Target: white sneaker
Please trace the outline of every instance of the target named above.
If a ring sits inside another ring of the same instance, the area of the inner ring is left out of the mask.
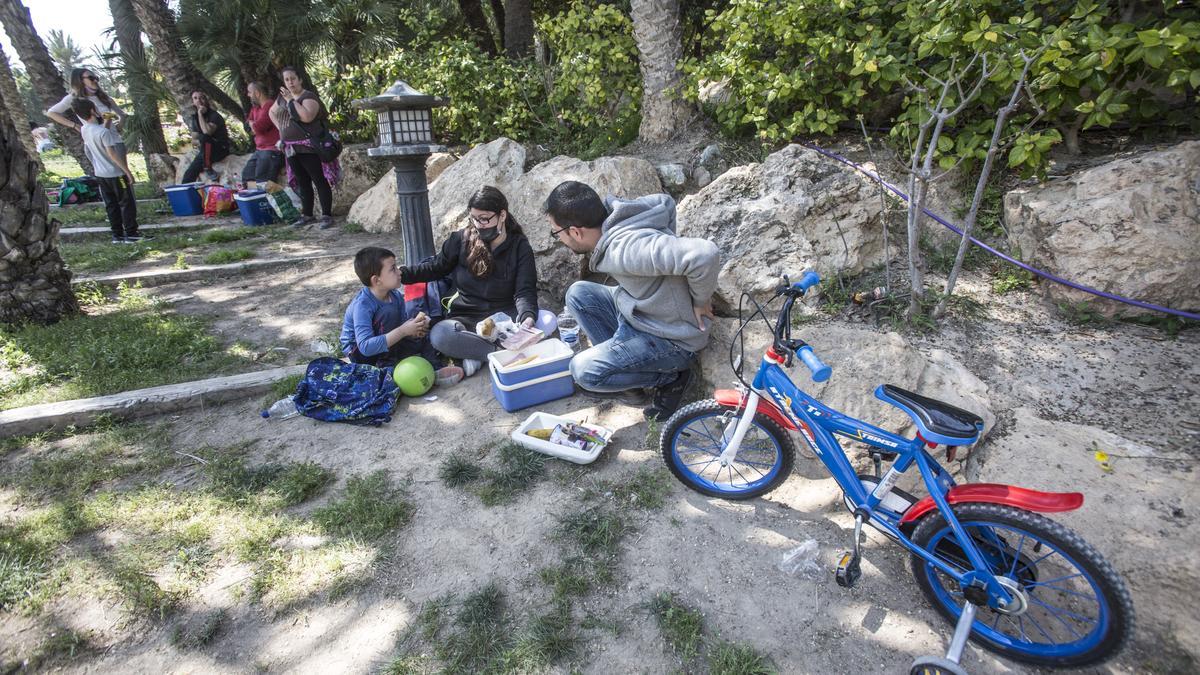
[[[469,377],[482,368],[482,361],[471,359],[462,359],[462,368],[465,374],[465,377]]]

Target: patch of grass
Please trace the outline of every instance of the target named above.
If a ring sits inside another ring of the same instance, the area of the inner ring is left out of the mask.
[[[48,557],[50,552],[45,545],[40,545],[30,537],[29,527],[22,525],[11,526],[0,522],[0,611],[13,611],[21,604],[32,598],[38,586],[45,580],[49,573]]]
[[[517,644],[505,656],[505,670],[512,672],[536,672],[575,654],[577,642],[570,603],[565,601],[557,601],[549,611],[534,618],[518,639]]]
[[[245,369],[252,364],[225,352],[215,336],[209,334],[207,319],[174,314],[163,303],[122,285],[115,300],[49,326],[0,327],[0,368],[16,375],[0,383],[0,410],[26,405],[102,395],[146,387],[209,377]]]
[[[255,237],[261,235],[261,229],[247,226],[224,229],[211,230],[204,233],[201,238],[201,242],[211,244],[226,243],[233,242]]]
[[[439,467],[438,475],[440,479],[447,487],[456,488],[465,486],[475,482],[483,476],[483,470],[481,466],[464,455],[457,454],[449,457],[443,461]]]
[[[355,222],[346,222],[343,226],[343,232],[348,233],[361,233],[365,232],[365,228],[359,223]]]
[[[169,452],[165,426],[125,425],[99,426],[76,447],[60,448],[47,443],[34,454],[28,463],[0,477],[0,485],[17,487],[22,493],[37,495],[66,495],[73,498],[80,496],[101,483],[118,479],[145,471],[159,471],[174,462],[174,456]]]
[[[1100,326],[1110,324],[1110,319],[1095,307],[1091,301],[1080,301],[1078,302],[1060,302],[1057,306],[1063,319],[1072,325],[1081,326]]]
[[[552,588],[555,599],[585,595],[592,589],[591,566],[588,560],[579,556],[573,556],[563,561],[560,565],[539,569],[539,578],[545,583]]]
[[[170,641],[176,648],[192,650],[208,645],[225,627],[229,619],[227,610],[219,609],[203,615],[194,625],[179,624],[172,629]]]
[[[727,642],[721,642],[709,649],[707,656],[709,671],[712,675],[773,675],[777,672],[772,666],[768,658],[760,654],[751,646]]]
[[[922,239],[921,246],[927,268],[932,271],[944,276],[948,275],[952,269],[956,257],[960,239],[956,238],[952,240],[939,245],[928,239]],[[962,268],[965,271],[981,269],[989,262],[990,257],[987,252],[972,243],[965,252]]]
[[[334,535],[372,540],[406,524],[415,512],[415,507],[406,497],[404,491],[393,486],[384,471],[380,470],[365,477],[353,477],[348,480],[345,493],[341,498],[314,512],[312,518],[325,531]]]
[[[189,264],[187,263],[186,256],[181,252],[176,254],[175,262],[171,265],[171,269],[182,270],[189,269]]]
[[[686,663],[697,656],[701,645],[703,626],[703,616],[699,611],[684,604],[672,593],[664,592],[657,595],[651,602],[650,607],[665,640],[677,656]]]
[[[586,554],[592,556],[601,555],[607,557],[614,557],[620,554],[620,544],[624,537],[632,531],[632,527],[625,516],[617,510],[603,508],[590,508],[562,517],[559,523],[557,534],[559,538],[572,544]]]
[[[1037,276],[1023,269],[1010,264],[1004,264],[998,267],[992,281],[992,291],[1001,295],[1020,290],[1027,290],[1031,288]]]
[[[39,672],[47,670],[47,666],[58,661],[65,661],[93,648],[86,636],[60,625],[54,627],[49,636],[38,645],[32,653],[19,662],[0,662],[0,673],[13,674],[20,672]]]
[[[432,658],[422,655],[405,654],[395,658],[386,665],[381,672],[385,675],[432,675],[438,672]]]
[[[443,673],[477,673],[497,670],[505,653],[513,644],[509,618],[505,609],[504,592],[493,582],[463,599],[455,618],[455,631],[437,645],[436,655],[443,663]]]
[[[657,464],[653,467],[641,466],[629,476],[605,484],[613,499],[618,505],[646,509],[658,509],[664,504],[666,496],[673,488],[675,483],[666,470]]]
[[[1177,337],[1180,332],[1195,329],[1200,326],[1199,322],[1172,315],[1152,314],[1145,314],[1133,316],[1124,316],[1119,319],[1123,322],[1147,326],[1158,329],[1172,338]]]
[[[489,469],[484,472],[483,483],[474,490],[485,505],[492,506],[510,503],[520,494],[526,491],[538,482],[544,474],[546,456],[510,442],[499,447],[498,454],[500,467],[496,469]]]
[[[214,459],[204,466],[204,472],[209,479],[210,490],[220,497],[238,505],[252,505],[263,510],[276,510],[302,503],[318,493],[334,478],[333,471],[313,462],[271,463],[250,466],[245,458],[234,454],[225,454]],[[235,453],[244,451],[244,447],[234,449]]]
[[[238,248],[234,249],[216,251],[205,256],[204,259],[205,264],[214,265],[227,264],[249,259],[255,257],[256,253],[252,250],[247,248]]]
[[[120,590],[122,598],[128,611],[161,620],[178,608],[183,598],[180,592],[164,589],[155,578],[139,565],[118,563],[111,565],[109,570],[112,580]]]

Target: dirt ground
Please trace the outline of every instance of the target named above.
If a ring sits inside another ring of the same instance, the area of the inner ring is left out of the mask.
[[[580,467],[552,460],[549,477],[508,505],[486,507],[472,494],[443,486],[437,467],[455,452],[484,456],[527,415],[505,412],[493,398],[486,376],[435,393],[437,400],[406,399],[390,424],[375,429],[322,423],[303,418],[273,423],[259,418],[257,399],[194,411],[168,420],[174,447],[228,446],[255,439],[251,458],[317,462],[337,472],[336,494],[346,477],[381,469],[406,484],[418,509],[411,525],[379,541],[371,582],[334,601],[318,595],[282,613],[268,612],[244,599],[245,570],[229,564],[187,601],[177,621],[127,623],[116,608],[94,601],[54,608],[55,622],[89,632],[99,648],[58,666],[70,672],[374,672],[397,654],[397,639],[413,624],[423,604],[449,593],[462,596],[494,580],[506,591],[513,614],[528,616],[548,601],[536,573],[560,555],[552,537],[557,521],[597,479],[619,483],[641,466],[662,471],[662,459],[649,442],[654,435],[636,408],[577,396],[537,407],[601,424],[616,431],[614,443],[594,464]],[[1157,329],[1123,324],[1077,327],[1066,324],[1031,295],[1019,293],[988,298],[991,321],[976,324],[955,322],[940,335],[916,340],[921,350],[943,349],[953,354],[988,385],[999,424],[962,471],[974,479],[1086,492],[1085,510],[1058,519],[1076,528],[1112,560],[1130,585],[1140,620],[1132,647],[1096,672],[1183,672],[1195,669],[1198,620],[1186,599],[1200,592],[1195,545],[1179,525],[1200,509],[1195,484],[1200,338],[1193,330],[1172,339]],[[664,507],[635,516],[636,532],[623,548],[617,583],[589,595],[574,611],[597,626],[580,630],[580,649],[551,672],[664,672],[680,669],[646,606],[655,595],[667,590],[703,612],[706,635],[753,645],[781,672],[904,673],[914,656],[943,652],[951,629],[929,606],[911,579],[907,557],[877,534],[869,534],[861,581],[853,591],[837,587],[830,572],[850,541],[851,519],[841,506],[840,491],[813,459],[797,458],[796,474],[770,496],[741,504],[706,498],[671,480]],[[233,279],[158,287],[180,312],[209,314],[222,337],[293,349],[288,361],[305,361],[311,341],[332,336],[357,283],[346,263],[324,263]],[[223,607],[232,625],[202,649],[188,650],[171,644],[171,626]],[[789,576],[775,567],[784,553],[810,538],[818,542],[822,574]],[[7,614],[0,623],[0,640],[18,647],[38,641],[46,624]],[[1027,668],[969,646],[963,663],[974,673],[1030,672]],[[349,250],[381,237],[359,235],[305,240],[315,250]],[[1086,447],[1097,438],[1115,455],[1112,473],[1099,470]],[[985,281],[968,276],[964,292],[987,295]]]

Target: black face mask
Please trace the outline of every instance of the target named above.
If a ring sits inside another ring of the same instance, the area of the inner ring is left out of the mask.
[[[476,228],[476,232],[480,240],[485,243],[490,243],[496,239],[500,234],[499,225],[488,228]]]

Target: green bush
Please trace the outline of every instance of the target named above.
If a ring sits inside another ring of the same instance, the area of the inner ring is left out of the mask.
[[[906,146],[925,110],[912,86],[937,87],[932,78],[945,76],[954,64],[960,68],[976,54],[985,55],[996,69],[972,106],[950,124],[938,147],[940,165],[947,168],[960,159],[982,159],[990,138],[995,110],[1005,102],[1023,66],[1018,53],[1046,48],[1031,68],[1031,89],[1047,115],[1013,140],[1007,163],[1029,174],[1043,167],[1048,149],[1065,139],[1072,150],[1077,150],[1079,130],[1118,123],[1197,125],[1193,107],[1180,102],[1200,84],[1200,9],[1171,2],[1141,6],[1134,17],[1124,16],[1117,2],[1081,0],[1072,5],[1054,0],[893,1],[889,0],[829,0],[815,4],[807,0],[731,0],[723,11],[707,13],[711,22],[704,55],[685,64],[693,97],[701,81],[728,81],[733,97],[712,111],[726,130],[776,140],[808,134],[831,134],[843,126],[857,129],[856,117],[861,114],[871,123],[890,126],[896,145]],[[1022,129],[1034,116],[1028,104],[1010,119],[1011,129]]]
[[[350,142],[372,141],[375,135],[375,116],[350,108],[350,100],[375,96],[400,79],[426,94],[449,98],[449,105],[434,109],[434,129],[450,142],[481,143],[503,135],[520,141],[556,141],[583,151],[590,147],[602,150],[631,139],[639,124],[640,80],[630,18],[608,4],[592,8],[577,0],[563,13],[543,19],[537,24],[554,56],[546,67],[533,60],[513,60],[485,55],[468,38],[439,38],[436,24],[396,52],[350,68],[343,77],[325,76],[316,85],[331,102],[331,124]]]

